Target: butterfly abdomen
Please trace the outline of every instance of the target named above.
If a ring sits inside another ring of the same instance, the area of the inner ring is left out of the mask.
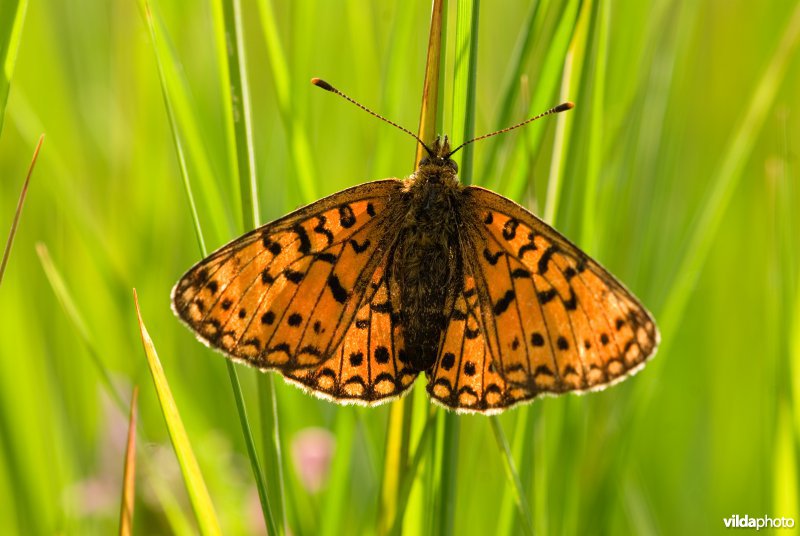
[[[462,258],[458,237],[458,224],[460,208],[459,186],[454,176],[449,181],[435,180],[441,177],[418,176],[413,181],[407,193],[406,213],[400,234],[401,238],[393,259],[395,276],[399,283],[405,344],[411,367],[416,371],[426,371],[432,367],[438,355],[440,337],[446,325],[444,310],[458,290],[458,282],[462,280]]]

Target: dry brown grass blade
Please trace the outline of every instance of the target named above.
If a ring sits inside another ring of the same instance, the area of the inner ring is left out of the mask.
[[[133,520],[135,489],[135,466],[136,444],[136,430],[138,391],[138,386],[134,386],[130,407],[129,424],[123,478],[119,532],[120,536],[130,536],[133,532]]]
[[[20,195],[9,235],[3,254],[2,260],[0,263],[0,284],[2,281],[3,277],[10,253],[13,241],[15,236],[22,210],[23,205],[26,197],[31,176],[44,138],[44,133],[40,137],[34,152]]]
[[[422,100],[422,104],[418,137],[427,144],[431,146],[436,134],[436,123],[438,108],[438,97],[440,82],[442,39],[444,0],[434,0],[433,4],[429,42],[427,51],[426,72]],[[414,169],[425,154],[425,149],[418,144]]]

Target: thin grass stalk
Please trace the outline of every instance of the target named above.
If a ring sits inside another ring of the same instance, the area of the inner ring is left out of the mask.
[[[228,37],[227,44],[229,94],[232,110],[241,204],[244,230],[254,229],[260,222],[255,161],[255,154],[252,130],[252,118],[246,62],[241,6],[240,0],[222,0],[222,8],[225,30]]]
[[[210,210],[219,203],[222,195],[214,176],[204,139],[193,106],[189,84],[184,75],[184,68],[179,59],[164,22],[157,11],[153,11],[147,0],[139,0],[138,5],[149,30],[152,25],[151,42],[156,58],[164,98],[169,101],[169,109],[176,131],[180,133],[180,141],[187,168],[190,163],[195,173],[193,181],[199,192],[200,203],[206,210],[205,214],[209,219],[209,224],[217,238],[230,236],[231,224],[227,213],[220,217],[220,211]]]
[[[46,277],[52,288],[67,317],[75,328],[81,340],[88,352],[91,360],[100,376],[101,381],[107,392],[121,412],[125,412],[127,408],[124,398],[112,381],[111,374],[99,354],[84,320],[75,303],[62,277],[53,262],[46,245],[42,243],[36,243],[36,251]]]
[[[552,40],[548,45],[541,66],[534,93],[530,102],[529,117],[537,114],[553,105],[553,98],[557,91],[562,77],[563,61],[573,36],[579,12],[582,4],[582,0],[568,0],[555,22],[555,27],[552,32]],[[500,192],[513,199],[519,199],[527,187],[530,173],[527,165],[517,165],[521,162],[530,162],[530,154],[536,154],[541,146],[549,122],[539,122],[525,128],[523,134],[527,139],[527,144],[518,143],[512,152],[505,172],[493,172],[489,188]]]
[[[44,139],[44,134],[41,134],[33,154],[20,194],[9,234],[0,263],[0,284],[2,284],[3,276],[10,256],[11,250],[18,226],[28,189],[33,170],[35,166],[42,143]]]
[[[608,42],[610,10],[608,0],[598,0],[594,8],[596,14],[593,21],[594,31],[596,35],[591,102],[587,103],[589,107],[588,111],[590,118],[586,177],[584,186],[580,236],[579,241],[585,250],[594,251],[597,240],[597,203],[601,164],[603,153],[603,133],[606,127],[604,118],[605,96],[605,75],[607,67]]]
[[[387,431],[386,456],[379,497],[378,534],[386,534],[395,527],[402,531],[403,517],[404,511],[398,510],[401,479],[401,475],[407,470],[414,401],[413,396],[406,396],[402,400],[393,402],[390,408],[389,427]],[[439,111],[440,81],[443,30],[446,0],[433,0],[431,18],[431,23],[427,53],[426,73],[424,81],[418,137],[426,143],[431,142],[435,134]],[[424,153],[424,148],[418,145],[414,165],[415,170]]]
[[[179,134],[175,113],[169,93],[164,69],[159,52],[153,15],[149,3],[145,0],[144,5],[145,16],[155,57],[161,85],[162,94],[170,125],[184,187],[192,218],[197,243],[203,257],[207,256],[207,251],[191,186],[182,140]]]
[[[128,433],[126,447],[121,499],[119,532],[120,536],[131,536],[133,533],[133,520],[135,496],[136,428],[137,416],[138,386],[135,386],[132,394],[130,408]]]
[[[155,53],[163,97],[167,111],[185,190],[191,210],[196,236],[202,258],[208,255],[202,230],[194,199],[182,142],[178,129],[174,111],[158,49],[155,27],[149,4],[145,2],[145,12],[151,39]],[[244,436],[252,469],[255,477],[261,505],[267,526],[274,529],[275,525],[270,509],[265,485],[253,438],[245,408],[243,396],[237,374],[233,364],[226,359],[226,364],[241,426]],[[257,217],[256,209],[251,213],[244,217],[248,220],[252,219],[254,228]]]
[[[262,29],[269,58],[271,78],[277,96],[279,112],[287,135],[288,145],[292,158],[293,170],[297,177],[297,181],[303,202],[309,203],[319,198],[317,184],[315,179],[318,175],[314,165],[315,160],[312,153],[306,132],[297,113],[288,61],[280,37],[271,0],[259,0],[258,4]]]
[[[413,455],[410,459],[407,470],[403,473],[399,487],[398,498],[399,502],[397,511],[404,512],[411,492],[412,486],[427,453],[431,451],[430,444],[430,439],[436,425],[436,408],[431,408],[418,441]],[[397,517],[389,534],[396,535],[401,534],[402,522],[402,517]]]
[[[350,479],[350,473],[355,432],[355,418],[354,411],[350,409],[341,409],[336,412],[335,434],[336,440],[336,454],[332,464],[328,478],[329,484],[323,499],[319,517],[321,521],[316,532],[322,536],[334,536],[348,531],[353,526],[341,521],[347,519],[348,511],[347,503]]]
[[[513,495],[519,511],[523,532],[528,535],[533,535],[533,520],[529,506],[528,500],[523,488],[517,472],[512,454],[499,420],[496,416],[491,416],[489,420],[495,439],[502,454],[503,465],[514,492]]]
[[[480,4],[478,0],[458,0],[457,7],[455,40],[456,45],[452,102],[452,123],[451,132],[454,139],[466,141],[474,136],[475,116],[475,90],[477,70],[477,48],[479,13]],[[438,493],[440,504],[437,508],[439,514],[436,528],[437,534],[448,535],[455,533],[456,510],[455,506],[458,493],[458,465],[461,429],[460,416],[451,412],[442,412],[443,424],[439,466],[440,476]],[[461,179],[466,185],[471,181],[472,171],[472,151],[462,154]]]
[[[151,374],[173,447],[180,466],[185,485],[201,534],[206,535],[218,535],[222,534],[215,510],[198,464],[190,443],[176,404],[152,340],[147,331],[141,315],[136,289],[133,290],[134,301],[142,342]]]

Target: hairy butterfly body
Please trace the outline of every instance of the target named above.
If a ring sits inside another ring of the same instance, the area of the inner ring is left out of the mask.
[[[372,404],[392,400],[408,389],[421,372],[428,376],[427,390],[434,400],[455,410],[492,413],[541,395],[601,389],[637,371],[655,351],[660,337],[652,317],[632,294],[610,274],[560,234],[518,204],[484,189],[460,184],[447,138],[436,141],[411,178],[374,181],[336,193],[253,231],[224,246],[190,269],[172,290],[173,309],[204,343],[234,359],[264,370],[274,370],[318,395],[338,402]]]

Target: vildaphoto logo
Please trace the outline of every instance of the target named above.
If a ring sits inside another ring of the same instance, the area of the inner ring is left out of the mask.
[[[795,519],[788,517],[778,517],[772,518],[766,515],[759,517],[751,517],[747,515],[742,516],[735,514],[727,518],[724,518],[723,521],[726,528],[753,528],[757,530],[764,528],[794,528],[795,524]]]

